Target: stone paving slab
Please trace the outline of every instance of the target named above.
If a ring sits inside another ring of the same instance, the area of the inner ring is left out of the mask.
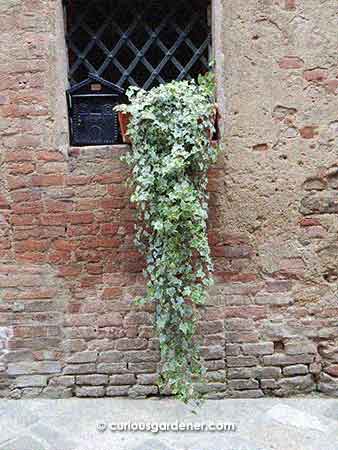
[[[131,400],[115,398],[110,399],[18,400],[0,400],[0,450],[338,450],[338,400],[319,398],[228,400],[207,401],[195,415],[190,408],[170,399]],[[105,427],[112,423],[142,423],[159,425],[161,423],[177,423],[218,423],[222,422],[236,425],[236,431],[224,432],[114,432]],[[101,432],[97,429],[101,423]]]

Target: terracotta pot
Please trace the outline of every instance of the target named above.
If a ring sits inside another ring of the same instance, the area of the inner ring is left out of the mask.
[[[118,115],[118,117],[121,134],[123,143],[127,144],[131,144],[131,140],[127,133],[128,127],[130,121],[131,115],[128,113],[120,112],[119,110]]]
[[[218,128],[219,112],[218,107],[219,106],[215,105],[211,119],[214,123],[215,128],[215,132],[211,134],[211,130],[207,130],[207,134],[211,145],[215,147],[218,143],[219,139],[219,126]],[[198,123],[201,123],[203,119],[201,118],[197,120],[200,122]]]

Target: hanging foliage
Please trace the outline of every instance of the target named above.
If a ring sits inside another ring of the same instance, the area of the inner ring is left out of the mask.
[[[197,315],[196,306],[203,304],[207,287],[211,284],[212,265],[207,236],[208,203],[207,186],[207,172],[210,164],[216,160],[217,149],[211,145],[210,138],[214,134],[215,109],[212,74],[200,78],[199,82],[176,81],[154,88],[148,92],[134,87],[127,92],[130,104],[120,105],[117,109],[131,115],[128,132],[133,144],[125,159],[132,171],[131,181],[134,189],[130,200],[136,203],[139,222],[136,239],[137,245],[146,258],[147,295],[140,303],[149,302],[156,304],[156,327],[159,338],[162,364],[161,373],[161,387],[169,386],[172,393],[185,402],[197,396],[194,387],[195,382],[203,380],[204,370],[196,334]]]

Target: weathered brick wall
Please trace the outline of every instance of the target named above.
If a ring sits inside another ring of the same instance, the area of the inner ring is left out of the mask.
[[[215,285],[210,291],[208,306],[203,309],[200,327],[210,382],[205,389],[211,397],[254,397],[319,391],[338,396],[338,347],[337,312],[338,243],[337,158],[338,124],[337,12],[335,0],[239,0],[235,2],[225,2],[216,19],[218,34],[222,39],[217,56],[226,65],[221,75],[220,98],[224,122],[224,155],[210,172],[210,241],[216,268]],[[66,73],[60,2],[55,0],[0,0],[0,28],[3,45],[0,52],[0,128],[2,136],[0,176],[0,395],[12,397],[114,396],[119,395],[141,396],[157,394],[156,375],[159,355],[152,329],[153,311],[134,307],[131,301],[145,288],[141,273],[143,261],[133,246],[134,217],[124,182],[127,174],[119,158],[125,147],[69,148],[67,144],[66,110],[64,94]]]

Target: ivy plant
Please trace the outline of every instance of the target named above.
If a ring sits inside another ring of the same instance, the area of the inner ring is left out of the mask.
[[[215,130],[214,125],[215,106],[213,92],[213,80],[208,74],[196,81],[176,81],[156,87],[148,91],[132,87],[126,92],[130,103],[118,106],[117,110],[131,115],[128,131],[133,146],[124,158],[131,169],[131,182],[134,189],[130,200],[137,205],[138,217],[136,243],[146,259],[147,294],[139,303],[151,302],[156,304],[156,328],[159,339],[162,365],[160,387],[169,387],[172,394],[185,402],[198,397],[194,383],[203,381],[205,373],[197,336],[198,306],[204,303],[207,288],[212,282],[211,274],[213,269],[207,235],[208,202],[207,185],[207,170],[216,159],[217,149],[209,140]]]

